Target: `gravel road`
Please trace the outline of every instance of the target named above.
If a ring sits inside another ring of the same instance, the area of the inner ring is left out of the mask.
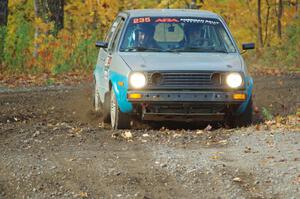
[[[91,88],[87,84],[76,87],[46,87],[9,89],[0,87],[0,198],[139,198],[143,199],[192,198],[300,198],[300,136],[299,121],[291,125],[274,125],[256,124],[248,128],[232,129],[218,128],[214,125],[212,130],[203,130],[205,126],[189,128],[189,125],[181,124],[171,128],[150,129],[145,125],[137,123],[134,130],[128,131],[113,131],[99,122],[102,115],[95,114],[92,110],[91,103]],[[261,77],[255,79],[255,106],[268,108],[273,114],[287,115],[293,113],[299,108],[300,77]],[[257,121],[262,120],[258,113]]]

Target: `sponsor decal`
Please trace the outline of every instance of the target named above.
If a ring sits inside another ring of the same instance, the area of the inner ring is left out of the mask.
[[[207,19],[203,19],[187,18],[183,18],[179,20],[182,22],[187,23],[199,23],[204,24],[217,25],[221,22]]]
[[[134,18],[133,21],[134,24],[144,23],[148,23],[152,21],[151,20],[150,17],[144,17],[142,18]]]
[[[178,19],[174,18],[158,18],[158,20],[157,18],[155,22],[158,23],[172,23],[173,22],[177,23],[180,21]]]

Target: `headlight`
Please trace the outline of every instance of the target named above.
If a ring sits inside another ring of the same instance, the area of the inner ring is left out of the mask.
[[[131,74],[129,78],[129,82],[132,87],[136,89],[138,89],[142,88],[146,86],[146,78],[144,74],[139,72],[135,72]]]
[[[242,76],[238,73],[231,73],[227,75],[226,80],[227,85],[232,88],[237,88],[241,86],[243,81],[242,78]]]

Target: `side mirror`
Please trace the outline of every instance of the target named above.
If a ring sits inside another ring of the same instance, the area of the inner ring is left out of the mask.
[[[108,42],[97,41],[96,43],[96,47],[101,48],[108,48]]]
[[[242,45],[242,49],[244,50],[248,50],[255,49],[255,43],[245,43],[243,44]]]

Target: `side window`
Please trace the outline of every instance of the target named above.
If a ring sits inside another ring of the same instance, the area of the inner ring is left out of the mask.
[[[119,39],[120,41],[120,36],[125,22],[126,21],[122,18],[115,31],[115,33],[112,39],[112,41],[110,49],[112,51],[114,51],[117,46]]]
[[[219,33],[221,36],[222,39],[223,37],[223,42],[221,43],[224,43],[225,48],[230,52],[235,52],[235,50],[234,46],[229,37],[225,29],[223,28],[219,28]]]

